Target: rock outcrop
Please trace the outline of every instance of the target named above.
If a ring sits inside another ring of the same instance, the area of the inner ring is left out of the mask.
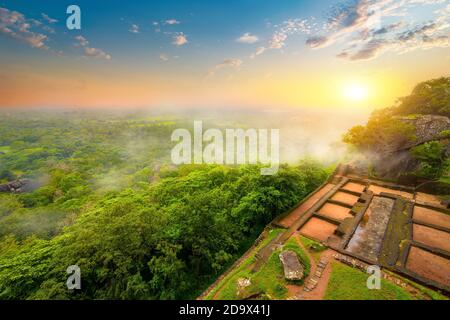
[[[251,280],[246,278],[239,278],[237,282],[237,296],[242,299],[244,299],[248,298],[249,293],[247,292],[247,288],[251,286]]]
[[[296,281],[301,280],[304,276],[304,268],[300,263],[297,255],[294,251],[288,250],[287,250],[280,253],[279,257],[283,265],[284,269],[284,274],[286,279],[292,281]]]
[[[416,130],[415,134],[417,139],[411,142],[405,146],[405,150],[421,144],[438,139],[443,139],[442,133],[445,131],[450,130],[450,119],[444,116],[428,115],[418,115],[420,116],[406,117],[402,117],[400,121],[410,124],[414,126]]]
[[[31,181],[26,179],[21,179],[19,180],[13,181],[6,184],[1,184],[0,187],[0,192],[7,193],[21,193],[29,191],[30,185],[31,185]]]
[[[369,152],[362,157],[364,158],[355,159],[351,164],[353,171],[361,175],[369,175],[368,168],[370,165],[378,178],[393,180],[407,184],[415,184],[415,181],[410,181],[416,179],[409,174],[415,171],[419,168],[420,162],[411,155],[411,149],[420,145],[433,141],[439,141],[447,146],[447,153],[450,154],[450,141],[448,135],[450,128],[450,119],[444,116],[426,115],[415,115],[417,116],[404,117],[398,118],[403,122],[412,125],[415,129],[415,139],[396,141],[390,144],[383,144],[382,140],[378,146],[376,152]]]

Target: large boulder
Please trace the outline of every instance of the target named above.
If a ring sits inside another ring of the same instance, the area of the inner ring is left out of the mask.
[[[290,250],[286,250],[282,252],[281,252],[279,256],[284,268],[284,273],[285,277],[287,280],[296,281],[303,279],[304,275],[304,268],[299,261],[297,254],[294,251]]]

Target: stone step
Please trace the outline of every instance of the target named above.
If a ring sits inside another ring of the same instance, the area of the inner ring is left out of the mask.
[[[319,279],[316,277],[314,277],[309,280],[309,281],[315,285],[317,284]]]

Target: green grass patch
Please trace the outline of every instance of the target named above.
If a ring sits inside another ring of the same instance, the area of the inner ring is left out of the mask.
[[[269,258],[266,264],[265,263],[257,273],[251,273],[252,266],[255,259],[253,255],[243,262],[238,269],[223,280],[219,285],[217,290],[213,290],[206,299],[212,299],[215,295],[218,300],[234,300],[239,299],[237,292],[237,283],[240,278],[249,278],[252,284],[246,289],[246,296],[259,295],[259,298],[278,300],[286,299],[288,291],[286,286],[290,283],[284,277],[283,267],[279,257],[281,250],[276,250]],[[306,254],[298,245],[295,239],[291,238],[283,245],[283,250],[291,250],[297,253],[300,261],[305,268],[305,279],[308,275],[311,268],[309,260]],[[294,284],[301,284],[300,281]]]
[[[290,238],[285,244],[283,248],[285,250],[291,250],[297,253],[298,256],[301,263],[305,268],[305,274],[304,278],[305,278],[309,275],[311,268],[310,260],[309,259],[305,252],[299,247],[295,239],[294,238]],[[278,254],[282,251],[278,251],[277,258]]]
[[[366,285],[369,275],[357,269],[350,267],[338,262],[332,262],[332,272],[325,296],[324,300],[412,300],[415,298],[405,290],[387,281],[382,279],[380,290],[369,290]]]
[[[387,270],[382,271],[388,273],[392,275],[394,275],[402,281],[412,286],[417,289],[417,293],[413,295],[416,296],[414,297],[420,300],[430,299],[435,300],[448,300],[448,298],[439,292],[428,288],[406,278],[402,277]]]
[[[316,262],[318,262],[323,251],[327,249],[327,247],[320,243],[316,241],[310,239],[303,236],[300,236],[300,238],[301,242],[306,249],[310,252]]]
[[[10,152],[11,149],[10,146],[0,146],[0,154],[2,153],[6,154]]]
[[[252,252],[236,269],[231,272],[223,279],[217,285],[205,298],[205,300],[209,300],[213,299],[216,294],[220,291],[222,296],[225,291],[225,295],[231,295],[229,287],[233,287],[235,291],[236,284],[238,279],[242,277],[246,277],[246,275],[249,271],[249,267],[255,262],[255,254],[263,247],[280,234],[286,230],[281,228],[279,229],[274,229],[270,230],[268,235]]]
[[[284,281],[283,268],[278,256],[279,251],[275,251],[270,257],[267,263],[256,273],[252,274],[246,272],[245,277],[251,279],[252,285],[247,290],[247,295],[261,294],[270,299],[284,299],[287,293],[286,282]],[[236,292],[236,283],[227,289],[232,289],[223,292],[224,294],[220,299],[237,299]]]

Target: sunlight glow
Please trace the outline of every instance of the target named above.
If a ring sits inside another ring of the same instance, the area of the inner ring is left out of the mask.
[[[348,100],[355,101],[361,101],[365,100],[368,96],[368,89],[366,86],[359,84],[352,84],[345,86],[343,90],[343,94]]]

